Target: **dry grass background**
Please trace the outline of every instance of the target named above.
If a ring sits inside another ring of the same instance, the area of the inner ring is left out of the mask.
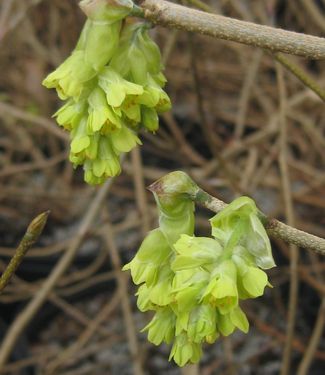
[[[263,51],[246,46],[157,27],[151,33],[161,47],[168,79],[168,91],[173,101],[173,111],[161,118],[161,128],[156,135],[143,134],[143,146],[125,158],[122,175],[100,188],[89,187],[82,181],[82,171],[73,171],[68,159],[68,136],[56,126],[51,116],[60,104],[55,94],[40,86],[42,79],[66,57],[73,47],[85,19],[74,0],[1,0],[0,8],[0,270],[7,262],[30,220],[40,211],[51,210],[49,222],[38,244],[29,251],[15,278],[0,297],[0,337],[11,327],[19,325],[19,313],[38,299],[39,304],[27,317],[26,326],[17,337],[9,362],[0,371],[5,374],[129,374],[133,373],[178,374],[176,366],[167,362],[168,348],[150,346],[139,332],[149,317],[136,311],[133,288],[118,271],[120,264],[132,257],[145,233],[157,224],[154,200],[144,187],[171,170],[181,169],[187,172],[208,192],[227,202],[239,195],[247,194],[253,197],[264,212],[285,221],[289,219],[297,227],[324,238],[325,126],[324,103],[289,72],[276,65],[274,58]],[[264,297],[245,305],[252,327],[248,336],[238,333],[207,348],[200,369],[200,374],[279,374],[286,332],[291,258],[295,250],[280,242],[273,242],[274,254],[278,267],[268,273],[274,287]],[[325,313],[324,259],[303,250],[298,250],[299,258],[297,273],[299,280],[297,316],[292,354],[292,374],[321,374],[325,359],[325,342],[322,338],[315,349],[308,343],[313,333],[322,334]],[[320,36],[325,34],[325,1],[304,1],[212,0],[208,3],[220,14]],[[289,58],[316,79],[320,86],[325,87],[325,62]],[[208,234],[210,213],[199,208],[197,212],[197,233]],[[287,128],[287,138],[283,144],[282,128]],[[309,370],[304,370],[302,363],[312,362]],[[40,292],[45,284],[48,288],[40,300]],[[290,214],[290,201],[294,210]]]

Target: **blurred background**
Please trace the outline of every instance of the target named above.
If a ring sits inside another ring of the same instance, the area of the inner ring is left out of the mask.
[[[247,46],[157,27],[151,32],[161,49],[168,79],[167,90],[173,102],[173,110],[161,118],[160,129],[156,135],[142,134],[143,146],[127,155],[123,163],[123,173],[108,184],[98,188],[88,186],[83,182],[82,169],[74,171],[68,159],[69,140],[67,135],[50,117],[61,106],[55,92],[41,87],[41,80],[68,56],[74,46],[85,19],[76,0],[0,0],[0,271],[4,269],[31,220],[41,211],[51,210],[49,220],[37,244],[28,252],[15,277],[0,296],[0,332],[1,342],[9,328],[19,324],[19,315],[46,284],[44,302],[27,316],[26,327],[15,339],[8,363],[0,369],[1,374],[58,374],[62,375],[133,374],[135,367],[144,374],[180,374],[180,369],[168,361],[169,347],[156,347],[147,342],[145,333],[139,333],[151,317],[136,310],[135,287],[128,281],[127,287],[118,271],[120,266],[132,258],[147,231],[157,226],[156,204],[146,186],[170,171],[180,169],[190,174],[201,187],[226,202],[244,194],[252,197],[266,214],[284,221],[290,220],[300,229],[324,237],[325,127],[324,102],[284,67],[276,67],[276,60],[269,53]],[[247,335],[237,332],[227,339],[205,348],[199,374],[279,374],[288,323],[290,255],[296,251],[281,241],[273,241],[274,256],[278,267],[268,272],[273,289],[268,289],[264,297],[246,303],[244,307],[252,326]],[[325,372],[325,340],[322,336],[325,312],[325,259],[298,248],[299,260],[297,271],[299,281],[296,328],[293,341],[291,374],[296,374],[302,363],[311,363],[302,374],[319,375]],[[203,2],[218,14],[320,36],[325,35],[325,0],[212,0]],[[314,78],[321,87],[325,87],[325,62],[287,57]],[[209,235],[209,218],[214,214],[198,206],[196,234]],[[281,168],[281,126],[285,123],[288,129],[286,168]],[[65,256],[62,276],[51,282],[48,277]],[[317,341],[312,349],[309,340],[315,331]],[[286,208],[288,198],[293,204],[293,216]],[[284,190],[285,181],[289,181],[290,189]]]

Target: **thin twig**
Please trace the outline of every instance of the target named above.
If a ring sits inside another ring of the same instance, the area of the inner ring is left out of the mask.
[[[325,101],[325,89],[324,89],[318,85],[318,84],[312,77],[296,64],[295,64],[282,54],[278,53],[274,54],[273,53],[273,57],[285,67],[299,79],[304,85],[308,87],[315,93],[324,101]]]
[[[242,137],[244,133],[245,127],[245,123],[247,111],[252,92],[252,87],[254,86],[259,67],[262,59],[263,53],[261,50],[256,50],[253,55],[251,61],[248,65],[244,80],[240,94],[239,101],[239,107],[237,112],[236,121],[236,125],[234,135],[237,140]]]
[[[145,0],[140,2],[144,13],[144,17],[154,23],[165,26],[203,34],[221,39],[233,41],[266,49],[275,52],[282,52],[314,59],[321,59],[325,58],[325,39],[318,37],[262,25],[256,24],[218,15],[211,14],[162,0]]]
[[[203,96],[201,88],[197,61],[195,54],[194,41],[194,37],[188,32],[188,41],[190,56],[190,62],[196,98],[197,109],[200,119],[200,124],[206,140],[210,150],[212,154],[217,161],[222,172],[229,182],[231,187],[235,193],[243,193],[237,181],[237,177],[234,172],[235,171],[230,169],[228,163],[222,155],[220,151],[222,148],[222,141],[212,127],[206,116],[203,101]]]
[[[308,375],[309,368],[314,357],[318,345],[321,338],[325,323],[325,296],[322,299],[321,305],[319,309],[315,326],[306,351],[305,352],[302,360],[299,366],[297,371],[297,375]]]
[[[307,73],[299,66],[280,53],[273,53],[272,56],[294,75],[305,85],[315,92],[321,99],[325,101],[325,90]],[[245,115],[240,112],[244,110],[244,104],[247,99],[245,96],[249,94],[244,92],[246,86],[250,86],[249,84],[244,82],[243,88],[243,92],[241,94],[240,104],[240,108],[236,122],[236,132],[238,127],[242,127],[240,120],[243,115]],[[256,73],[255,69],[258,69],[258,65],[254,65],[259,63],[260,57],[253,58],[253,64],[249,67],[248,74],[246,75],[245,82],[254,78],[250,76]],[[245,12],[244,9],[239,9],[240,3],[235,2],[233,5],[236,6],[236,9],[246,21],[251,21],[252,17],[250,17],[249,13]],[[191,0],[192,3],[200,9],[213,14],[213,10],[210,6],[203,3],[206,6],[202,7],[200,4],[200,0],[197,2]],[[258,56],[258,53],[255,55]]]
[[[324,329],[325,321],[325,293],[323,291],[320,306],[318,312],[316,321],[314,326],[312,332],[309,342],[297,370],[297,375],[308,375],[309,369],[315,356],[319,343],[322,337],[322,333]],[[309,257],[311,262],[311,266],[317,278],[317,283],[324,287],[324,278],[320,264],[316,255],[310,252]]]
[[[280,138],[280,144],[279,163],[285,210],[286,217],[289,225],[294,226],[294,214],[291,188],[287,158],[287,149],[288,145],[287,136],[288,132],[287,125],[286,112],[287,104],[286,106],[287,99],[283,69],[279,64],[276,64],[276,70],[280,101],[280,111],[279,126],[280,130],[279,134]],[[297,269],[298,263],[298,250],[296,246],[291,244],[290,247],[290,288],[288,308],[288,314],[287,333],[283,356],[281,371],[281,375],[286,375],[290,373],[291,357],[292,345],[294,338],[294,334],[296,319],[298,292],[298,273]]]
[[[134,375],[143,375],[144,373],[141,362],[139,343],[138,342],[134,320],[132,315],[132,311],[129,299],[128,298],[128,280],[125,275],[121,271],[122,264],[115,239],[114,231],[109,221],[108,221],[105,228],[106,229],[104,239],[108,248],[114,268],[116,272],[116,276],[118,284],[118,288],[121,300],[123,317],[124,317],[126,334],[128,339],[131,356],[133,365]]]
[[[150,222],[149,211],[147,201],[146,192],[143,174],[143,167],[141,155],[141,151],[139,147],[132,150],[131,155],[133,170],[133,177],[135,188],[135,193],[136,197],[137,207],[139,211],[142,225],[142,231],[143,235],[146,235],[150,228]]]
[[[11,278],[14,274],[22,261],[26,253],[37,240],[42,232],[47,220],[50,211],[47,211],[40,214],[35,218],[32,221],[29,225],[19,245],[18,246],[14,255],[10,261],[7,267],[1,276],[0,281],[0,294],[9,282]]]

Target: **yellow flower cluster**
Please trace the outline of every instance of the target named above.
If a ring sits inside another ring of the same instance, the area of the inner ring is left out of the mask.
[[[133,5],[132,0],[122,0],[127,6],[120,6],[121,0],[97,0],[92,7],[87,7],[88,17],[75,50],[57,69],[46,77],[43,83],[47,88],[56,88],[59,98],[67,101],[55,114],[58,124],[71,133],[70,159],[74,166],[83,165],[85,173],[85,181],[91,184],[101,184],[109,177],[120,174],[120,155],[133,149],[137,144],[142,144],[137,133],[142,129],[154,132],[158,129],[158,114],[171,109],[170,99],[163,89],[166,80],[162,72],[162,66],[159,48],[148,35],[148,25],[144,23],[122,23],[123,19],[130,13]],[[85,5],[90,0],[82,0],[81,6]]]
[[[158,228],[150,232],[144,240],[133,260],[125,266],[123,270],[130,270],[134,284],[140,284],[137,293],[138,298],[137,303],[141,311],[155,310],[155,316],[144,329],[148,331],[148,340],[156,345],[173,342],[170,356],[179,366],[198,362],[202,354],[202,343],[214,343],[220,335],[228,336],[237,328],[246,333],[249,327],[248,319],[238,304],[241,299],[254,298],[263,295],[265,287],[269,285],[267,275],[261,268],[269,268],[274,266],[269,240],[262,225],[259,221],[255,204],[250,198],[244,197],[238,198],[211,220],[213,238],[193,236],[194,224],[193,204],[188,195],[159,194],[155,193],[160,215]],[[186,185],[187,179],[178,171],[176,177]]]

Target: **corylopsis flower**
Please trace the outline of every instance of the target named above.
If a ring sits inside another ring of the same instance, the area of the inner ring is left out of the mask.
[[[79,4],[88,17],[74,51],[58,68],[44,79],[43,84],[48,88],[55,88],[60,99],[68,101],[55,114],[57,121],[71,136],[70,159],[74,166],[83,165],[85,181],[90,184],[102,184],[107,178],[118,175],[121,171],[120,158],[122,153],[128,152],[141,143],[137,133],[142,129],[153,132],[157,131],[159,126],[158,113],[169,110],[171,106],[169,97],[162,88],[166,81],[161,71],[162,67],[159,48],[148,36],[148,26],[144,23],[134,23],[122,22],[135,6],[131,0],[83,0]]]
[[[238,329],[247,334],[249,327],[249,323],[245,314],[240,307],[240,300],[259,297],[263,294],[266,286],[270,286],[266,274],[261,268],[261,264],[270,266],[273,260],[270,256],[268,244],[261,229],[256,206],[249,198],[240,198],[231,203],[227,208],[211,219],[213,238],[193,236],[193,207],[190,199],[198,193],[198,188],[183,172],[174,172],[155,182],[150,188],[155,196],[159,212],[159,228],[149,233],[135,257],[124,269],[130,269],[133,281],[140,286],[137,293],[137,304],[141,311],[155,310],[155,316],[143,330],[148,330],[148,340],[156,345],[173,342],[169,359],[173,359],[179,366],[198,362],[202,354],[202,343],[214,343],[220,335],[228,336]],[[263,244],[257,251],[250,246],[263,237]]]

